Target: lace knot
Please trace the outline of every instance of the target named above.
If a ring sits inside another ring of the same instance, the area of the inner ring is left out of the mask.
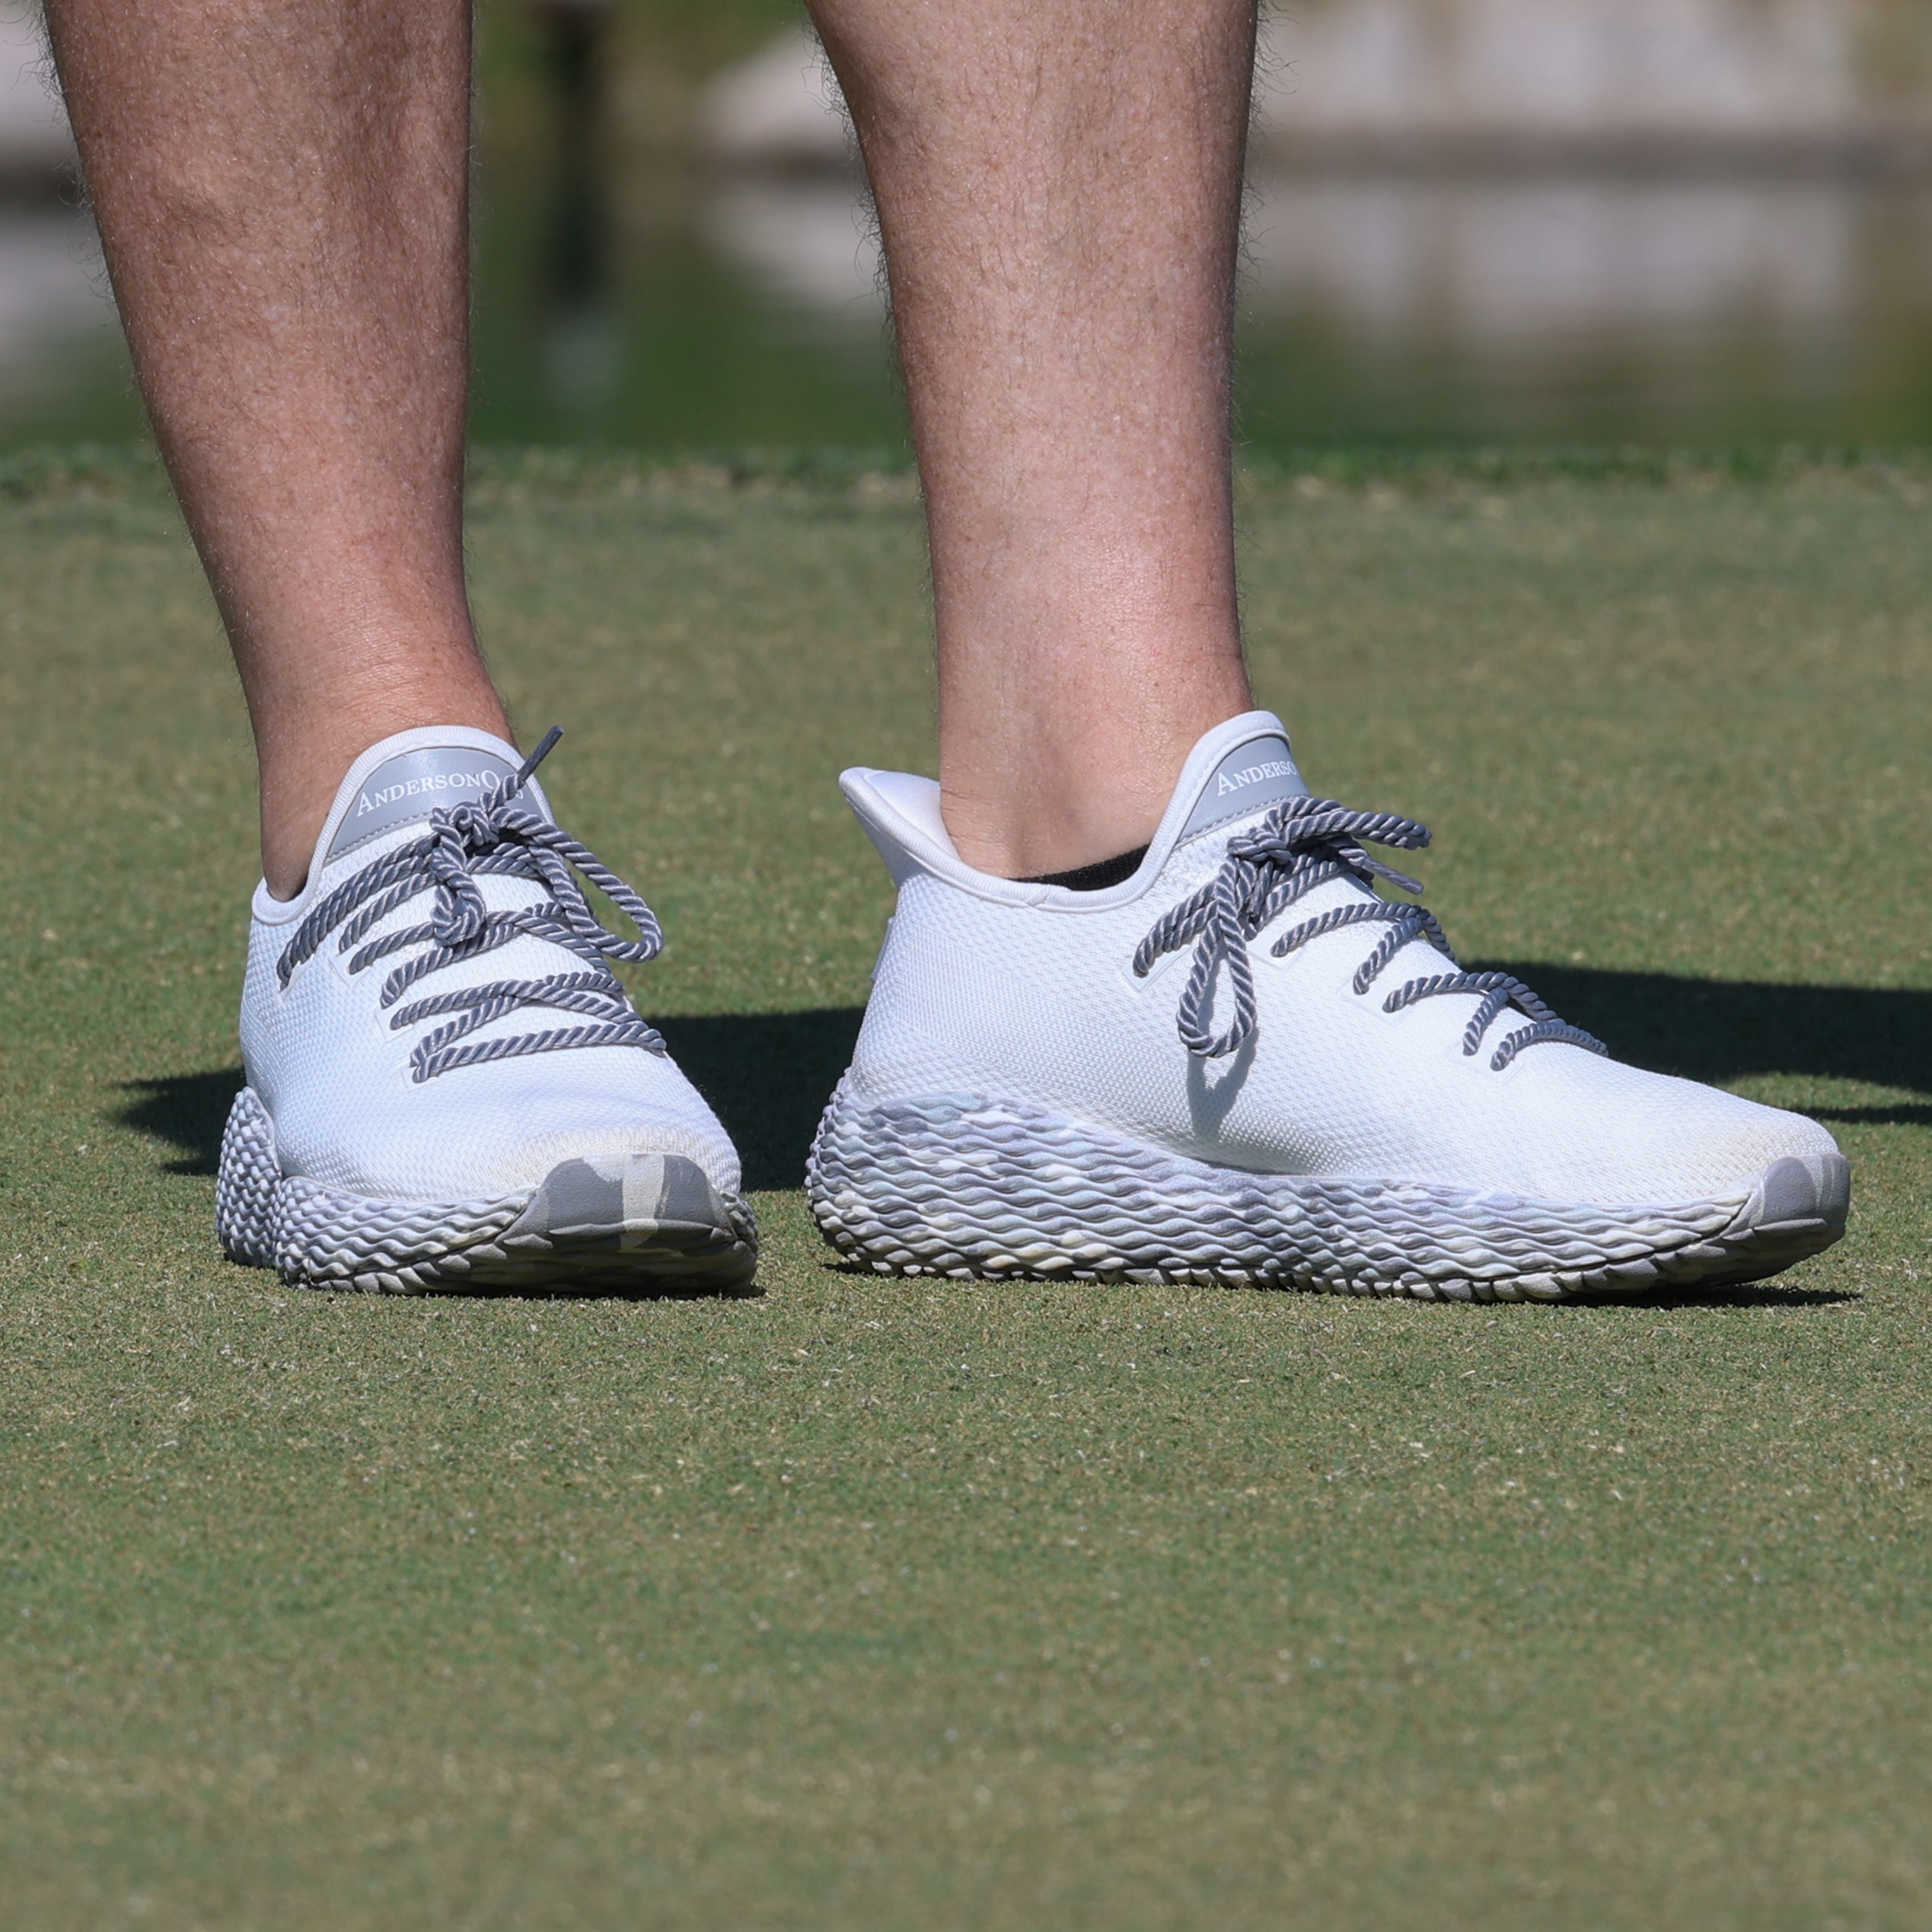
[[[438,891],[432,921],[436,940],[446,947],[464,947],[480,936],[487,922],[487,910],[471,870],[474,859],[499,843],[488,809],[468,801],[454,808],[439,808],[431,815],[426,863]]]
[[[380,961],[406,954],[386,979],[378,1003],[387,1010],[426,976],[530,936],[563,948],[585,970],[506,980],[414,1000],[391,1012],[391,1025],[397,1029],[434,1016],[454,1015],[416,1043],[410,1056],[413,1078],[419,1082],[457,1066],[586,1046],[626,1045],[665,1053],[662,1037],[636,1013],[611,963],[646,961],[662,949],[662,930],[646,901],[586,848],[517,802],[517,795],[560,734],[553,730],[512,781],[490,797],[433,811],[421,836],[394,847],[328,894],[301,922],[276,963],[282,985],[333,930],[353,974]],[[580,1017],[577,1025],[474,1041],[467,1037],[505,1015],[527,1006],[560,1009]],[[493,912],[477,882],[482,875],[516,877],[543,888],[540,902]],[[603,927],[586,900],[579,876],[598,887],[636,927],[637,939],[626,941]],[[434,894],[428,922],[368,937],[381,921],[426,891]]]

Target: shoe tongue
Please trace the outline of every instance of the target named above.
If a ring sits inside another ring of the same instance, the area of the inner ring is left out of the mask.
[[[484,748],[457,744],[431,744],[403,750],[380,763],[355,785],[324,862],[325,865],[401,825],[426,819],[435,809],[483,799],[512,780],[519,767],[514,760]]]
[[[1295,764],[1287,737],[1278,729],[1245,738],[1224,754],[1204,780],[1179,837],[1181,841],[1255,815],[1290,797],[1308,795],[1309,790]]]

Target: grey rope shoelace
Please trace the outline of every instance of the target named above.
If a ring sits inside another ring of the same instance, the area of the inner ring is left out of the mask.
[[[1210,881],[1162,917],[1141,942],[1132,964],[1143,977],[1159,958],[1194,942],[1194,961],[1178,1007],[1178,1031],[1191,1053],[1206,1059],[1232,1054],[1256,1033],[1258,1022],[1249,942],[1282,912],[1321,884],[1344,878],[1369,888],[1377,878],[1417,894],[1423,886],[1362,850],[1364,842],[1411,851],[1430,843],[1426,827],[1395,815],[1353,811],[1333,801],[1304,796],[1285,800],[1252,828],[1229,840],[1224,863]],[[1604,1055],[1608,1050],[1591,1035],[1561,1020],[1526,984],[1505,973],[1462,971],[1437,921],[1424,907],[1376,897],[1334,908],[1293,928],[1275,941],[1270,952],[1278,958],[1328,933],[1357,924],[1381,924],[1388,929],[1353,975],[1354,991],[1364,995],[1400,950],[1419,937],[1439,952],[1454,971],[1408,980],[1383,999],[1391,1013],[1439,994],[1466,993],[1481,996],[1462,1037],[1465,1054],[1476,1054],[1491,1023],[1512,1006],[1532,1022],[1506,1036],[1491,1056],[1490,1066],[1500,1073],[1529,1046],[1560,1041]],[[1218,1035],[1209,1029],[1213,990],[1225,973],[1235,1009],[1230,1024]]]
[[[411,1000],[391,1013],[393,1029],[445,1015],[454,1016],[421,1038],[410,1054],[413,1079],[419,1083],[453,1069],[526,1055],[591,1047],[630,1045],[665,1054],[662,1038],[636,1013],[609,963],[648,961],[662,948],[662,931],[646,902],[582,845],[518,802],[518,795],[562,734],[554,728],[512,779],[488,798],[434,811],[424,834],[387,852],[327,895],[301,920],[276,962],[282,987],[338,926],[350,974],[418,948],[387,974],[379,1003],[387,1010],[429,974],[496,950],[527,935],[562,946],[584,961],[585,971],[536,978],[505,979]],[[582,1016],[575,1025],[477,1041],[467,1038],[502,1016],[524,1007],[553,1009]],[[512,876],[535,881],[548,890],[547,900],[514,910],[490,911],[475,882],[481,876]],[[637,940],[622,940],[599,923],[574,873],[595,885],[638,929]],[[436,895],[430,919],[361,945],[371,929],[407,901],[430,891]]]

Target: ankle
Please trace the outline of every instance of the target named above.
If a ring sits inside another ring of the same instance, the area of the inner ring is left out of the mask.
[[[260,742],[263,876],[272,895],[285,901],[298,895],[305,882],[316,842],[346,773],[368,747],[403,731],[426,726],[456,725],[480,729],[509,741],[512,732],[499,699],[486,685],[481,692],[387,694],[385,702],[352,707],[314,722],[308,728],[263,733]]]
[[[979,870],[1008,878],[1038,880],[1108,866],[1147,846],[1158,829],[1188,757],[1204,734],[1248,709],[1251,702],[1236,659],[1231,677],[1207,682],[1195,703],[1167,707],[1162,716],[1125,719],[1102,707],[1062,706],[1051,729],[1028,728],[1012,720],[1002,734],[946,730],[952,720],[942,714],[942,815],[958,856]]]
[[[995,800],[977,793],[948,792],[942,786],[941,808],[948,834],[961,859],[977,870],[1009,879],[1056,883],[1108,865],[1147,846],[1165,809],[1168,795],[1095,786],[1082,795],[1048,792],[1039,786],[1020,787]]]

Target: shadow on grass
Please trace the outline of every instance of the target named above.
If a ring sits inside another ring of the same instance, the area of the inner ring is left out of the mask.
[[[1754,1075],[1838,1078],[1926,1095],[1928,1102],[1815,1108],[1812,1117],[1828,1123],[1932,1125],[1932,991],[1721,981],[1543,963],[1484,961],[1471,970],[1504,970],[1524,978],[1564,1018],[1604,1038],[1619,1059],[1699,1081],[1724,1083]]]
[[[1577,1305],[1666,1311],[1681,1308],[1774,1308],[1802,1309],[1855,1306],[1865,1298],[1860,1290],[1808,1290],[1787,1287],[1774,1279],[1754,1283],[1659,1290],[1642,1294],[1601,1296]]]
[[[1607,1039],[1619,1057],[1656,1070],[1720,1083],[1755,1074],[1829,1077],[1927,1094],[1928,1102],[1819,1108],[1816,1117],[1831,1123],[1932,1125],[1932,992],[1720,981],[1537,963],[1483,962],[1519,974],[1567,1018]],[[687,1015],[657,1020],[677,1061],[713,1105],[739,1147],[749,1190],[784,1190],[802,1185],[806,1151],[819,1115],[853,1050],[861,1010],[843,1006],[787,1013]],[[241,1082],[238,1071],[225,1070],[162,1076],[131,1083],[116,1117],[175,1150],[164,1171],[182,1175],[213,1175],[227,1113]]]
[[[862,1015],[860,1008],[816,1009],[794,1013],[653,1018],[678,1063],[714,1107],[739,1149],[748,1191],[782,1190],[803,1187],[806,1153],[824,1106],[851,1057]]]
[[[222,1070],[145,1079],[123,1082],[122,1090],[130,1097],[113,1111],[113,1117],[120,1124],[132,1127],[177,1151],[176,1157],[161,1161],[161,1171],[173,1175],[213,1176],[217,1172],[221,1140],[228,1115],[243,1081],[240,1069]]]
[[[803,1185],[805,1155],[823,1107],[850,1057],[862,1013],[857,1007],[789,1013],[687,1016],[655,1020],[678,1063],[716,1108],[738,1147],[748,1191],[783,1190]],[[113,1112],[118,1123],[136,1128],[174,1151],[160,1164],[171,1175],[211,1176],[216,1173],[223,1128],[242,1079],[239,1070],[225,1069],[148,1078],[124,1083],[127,1098]]]
[[[1446,1297],[1428,1305],[1408,1296],[1354,1296],[1342,1291],[1326,1295],[1327,1299],[1345,1305],[1423,1306],[1493,1314],[1500,1308],[1519,1307],[1570,1314],[1596,1309],[1666,1311],[1679,1309],[1815,1309],[1857,1305],[1864,1296],[1857,1290],[1809,1290],[1787,1287],[1774,1280],[1752,1283],[1655,1290],[1647,1293],[1597,1294],[1567,1302],[1457,1301]],[[828,1255],[818,1264],[822,1272],[876,1281],[879,1275],[868,1262]],[[1010,1287],[1025,1293],[1043,1286],[1087,1288],[1092,1283],[1057,1279],[1046,1285],[1037,1280],[1017,1279],[965,1284],[982,1290]],[[1216,1293],[1248,1293],[1267,1297],[1298,1291],[1232,1283]],[[935,1277],[926,1281],[927,1286],[942,1286]]]

